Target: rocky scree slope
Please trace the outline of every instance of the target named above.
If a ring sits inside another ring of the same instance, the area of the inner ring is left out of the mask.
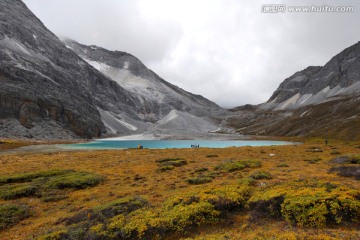
[[[186,111],[200,117],[205,116],[206,112],[200,109],[213,109],[222,111],[220,107],[201,97],[187,93],[167,83],[145,67],[134,57],[129,54],[103,50],[106,54],[100,57],[112,56],[106,64],[115,68],[122,62],[114,63],[117,58],[124,60],[122,67],[126,68],[125,62],[129,62],[128,68],[123,75],[133,78],[132,84],[138,84],[137,80],[141,81],[145,78],[158,79],[164,87],[172,88],[178,95],[185,94],[186,101],[176,101],[176,99],[164,98],[164,102],[171,103],[162,105],[141,97],[147,91],[142,88],[132,91],[119,85],[121,78],[112,79],[112,75],[99,72],[94,66],[96,50],[93,55],[79,57],[74,49],[70,49],[42,24],[40,20],[19,0],[0,0],[0,8],[5,11],[0,11],[0,134],[4,137],[67,138],[79,137],[84,138],[100,137],[110,133],[126,133],[143,130],[148,128],[174,109],[181,111]],[[153,90],[152,94],[156,96],[157,92]]]
[[[127,123],[132,126],[131,130],[138,129],[148,130],[151,129],[158,131],[164,129],[163,123],[171,121],[171,127],[166,129],[166,131],[199,131],[203,133],[204,129],[198,128],[192,128],[194,122],[201,124],[205,124],[207,131],[217,129],[211,118],[216,118],[226,112],[219,106],[199,95],[195,95],[167,82],[151,70],[146,67],[141,61],[129,53],[118,51],[110,51],[101,47],[95,46],[87,46],[70,39],[63,39],[66,46],[103,74],[116,82],[128,92],[139,104],[135,115],[144,121],[148,123],[145,127],[140,123],[133,120],[128,114],[121,112],[116,112],[110,113],[100,109],[101,116],[109,132],[115,133],[118,129],[117,122],[122,121]]]

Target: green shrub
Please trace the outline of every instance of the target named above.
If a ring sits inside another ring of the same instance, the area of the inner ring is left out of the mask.
[[[281,163],[276,166],[278,167],[289,167],[289,165],[285,163]]]
[[[245,177],[247,178],[243,178],[238,181],[239,184],[249,186],[254,186],[256,184],[256,180],[250,177]]]
[[[254,168],[259,167],[261,166],[261,162],[256,160],[237,160],[239,161],[231,160],[227,160],[215,167],[215,170],[223,171],[228,172],[232,172],[240,170],[247,168]]]
[[[97,207],[93,209],[95,214],[99,213],[107,217],[112,217],[119,214],[126,214],[149,205],[148,201],[145,199],[139,196],[134,196],[136,197],[129,197],[121,198],[103,205]]]
[[[270,173],[263,171],[257,171],[253,172],[250,176],[250,178],[257,180],[266,179],[272,179],[272,177]]]
[[[229,185],[231,186],[222,186],[215,189],[209,187],[181,194],[168,199],[162,206],[152,207],[145,201],[141,198],[126,198],[120,199],[74,216],[65,223],[67,225],[72,225],[65,233],[61,233],[61,239],[162,239],[166,237],[170,234],[177,233],[183,234],[200,225],[215,223],[220,221],[224,217],[226,213],[234,209],[239,209],[243,208],[250,196],[251,188],[247,186]]]
[[[338,187],[330,183],[325,183],[313,181],[306,181],[304,182],[293,182],[276,186],[270,187],[253,195],[248,202],[248,206],[252,212],[252,216],[264,216],[264,212],[270,217],[282,217],[288,222],[303,227],[322,227],[333,224],[338,224],[345,221],[358,221],[360,214],[360,202],[357,198],[359,192],[343,187]]]
[[[94,186],[103,181],[103,177],[95,174],[82,172],[78,172],[71,170],[49,170],[51,171],[33,172],[21,174],[15,174],[4,177],[1,177],[0,192],[0,199],[8,200],[34,196],[43,197],[43,202],[56,201],[64,199],[62,193],[52,189],[63,189],[67,188],[76,189],[81,189]],[[49,196],[49,191],[51,194],[50,198],[45,196]],[[56,196],[57,194],[61,194],[61,196]]]
[[[2,185],[10,183],[17,183],[30,182],[38,178],[45,178],[50,177],[67,174],[75,171],[71,170],[48,170],[50,171],[34,172],[26,173],[14,174],[0,177],[0,185]]]
[[[195,173],[205,172],[208,171],[208,168],[204,167],[203,168],[199,168],[195,170]]]
[[[1,186],[0,189],[0,199],[8,200],[15,199],[23,197],[27,197],[35,195],[38,191],[38,189],[37,187],[30,184],[18,184],[14,185],[9,185]]]
[[[161,166],[170,166],[179,167],[187,164],[186,160],[178,159],[180,160],[176,160],[164,162],[159,165]]]
[[[259,199],[255,201],[251,200],[250,202],[249,200],[248,206],[251,210],[250,216],[250,220],[255,222],[265,217],[275,218],[277,219],[282,217],[281,210],[281,205],[284,201],[284,195],[280,194],[279,194],[266,199]]]
[[[189,184],[193,184],[195,185],[207,183],[211,182],[213,179],[213,178],[206,176],[198,176],[193,178],[189,178],[186,180]]]
[[[140,209],[131,213],[125,220],[125,217],[121,215],[112,219],[106,231],[92,228],[92,231],[96,231],[101,234],[113,239],[117,239],[117,237],[121,236],[125,239],[149,239],[160,238],[168,233],[177,232],[182,233],[191,228],[201,225],[215,222],[219,220],[220,212],[214,209],[214,206],[208,202],[193,202],[193,203],[182,205],[177,205],[166,211],[161,211],[159,212],[154,209]],[[101,228],[102,226],[97,226]]]
[[[28,206],[23,205],[9,204],[0,204],[0,230],[4,229],[12,225],[16,224],[22,220],[30,216],[29,210]]]
[[[137,196],[135,197],[127,197],[118,199],[93,208],[91,209],[82,211],[78,213],[71,217],[63,219],[62,222],[67,225],[78,224],[82,222],[87,222],[93,225],[104,222],[108,219],[120,214],[128,214],[131,212],[149,205],[148,201],[141,197]],[[82,227],[79,225],[80,229]]]
[[[187,164],[187,161],[179,158],[168,158],[164,159],[156,160],[156,163],[157,161],[159,167],[158,170],[158,171],[162,172],[165,171],[172,170],[176,167],[180,167]]]
[[[45,188],[56,189],[63,189],[67,188],[78,189],[84,189],[84,188],[96,186],[98,184],[102,181],[103,181],[103,177],[100,176],[95,174],[83,172],[70,172],[70,173],[53,177],[48,180],[45,185]]]
[[[242,185],[238,186],[234,185],[226,186],[218,187],[208,192],[205,188],[204,193],[209,195],[204,198],[215,206],[215,209],[220,210],[224,213],[226,213],[226,211],[230,211],[234,209],[240,209],[244,208],[247,202],[251,195],[251,187],[247,185]]]
[[[210,172],[206,172],[209,170],[207,168],[204,168],[200,169],[194,170],[196,171],[194,172],[198,174],[194,177],[188,178],[186,181],[190,184],[196,185],[208,183],[212,181],[215,177],[215,174]]]
[[[36,239],[39,240],[59,240],[63,238],[66,233],[66,231],[65,230],[62,230],[58,231],[42,236]]]

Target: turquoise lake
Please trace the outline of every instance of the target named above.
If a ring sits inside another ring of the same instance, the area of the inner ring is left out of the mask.
[[[78,144],[73,144],[67,145],[67,148],[74,149],[120,149],[137,148],[139,144],[143,146],[143,148],[152,149],[182,148],[191,148],[192,145],[199,145],[200,148],[223,148],[230,147],[253,146],[266,146],[283,145],[287,145],[294,144],[293,142],[281,141],[252,140],[233,140],[229,141],[209,140],[99,140],[91,142]]]

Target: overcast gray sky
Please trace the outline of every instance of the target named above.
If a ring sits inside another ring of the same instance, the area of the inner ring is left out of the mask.
[[[255,104],[266,102],[282,81],[294,73],[311,65],[324,65],[330,58],[344,49],[360,41],[360,1],[352,0],[337,1],[325,0],[311,1],[251,0],[247,1],[233,0],[48,0],[23,0],[27,5],[50,30],[59,35],[71,38],[83,44],[92,44],[113,50],[125,51],[134,55],[166,80],[192,93],[200,94],[224,107],[234,107],[248,103]],[[352,13],[289,12],[287,8],[285,13],[262,13],[262,5],[267,4],[279,4],[280,2],[289,6],[323,5],[334,6],[354,6],[356,10]]]

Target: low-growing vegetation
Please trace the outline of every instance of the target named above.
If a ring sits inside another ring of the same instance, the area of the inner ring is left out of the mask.
[[[0,158],[0,239],[182,239],[360,239],[359,221],[360,217],[360,181],[356,178],[359,165],[360,150],[358,142],[347,143],[331,141],[331,146],[327,146],[322,139],[314,139],[304,144],[262,147],[248,147],[216,149],[201,148],[195,149],[141,149],[83,151],[46,153],[2,154]],[[342,154],[332,154],[336,150]]]
[[[232,172],[245,169],[246,168],[256,168],[261,166],[261,162],[257,160],[226,160],[220,164],[217,166],[216,166],[215,170],[228,172]]]
[[[231,210],[244,208],[247,200],[250,196],[250,188],[247,186],[232,186],[221,187],[214,190],[209,188],[196,192],[188,192],[169,199],[160,207],[151,207],[145,199],[139,198],[127,198],[118,200],[81,213],[68,219],[64,219],[65,223],[72,226],[65,231],[51,233],[42,237],[42,239],[48,239],[56,235],[58,239],[147,239],[160,238],[169,234],[182,233],[200,225],[218,223],[229,213],[227,212]],[[78,224],[86,220],[86,224]]]
[[[186,180],[189,184],[193,184],[197,185],[198,184],[202,184],[212,182],[212,181],[215,177],[214,174],[209,173],[205,174],[206,173],[201,173],[194,177],[191,177]]]
[[[62,200],[67,197],[54,196],[57,192],[52,189],[82,189],[95,186],[105,179],[97,174],[82,172],[78,172],[71,170],[51,170],[49,171],[24,173],[5,176],[0,177],[0,181],[2,185],[0,185],[0,199],[8,200],[34,196],[40,197],[44,195],[43,199],[45,202]],[[50,191],[53,196],[48,196]]]
[[[0,185],[6,184],[9,183],[17,183],[30,182],[36,179],[43,178],[47,178],[56,176],[60,175],[64,175],[72,172],[74,171],[68,170],[49,170],[51,171],[34,172],[24,173],[14,174],[6,176],[0,176]]]
[[[281,163],[277,165],[277,167],[281,167],[281,168],[285,167],[289,167],[289,165],[285,163]]]
[[[253,172],[250,176],[250,178],[257,180],[268,179],[272,179],[272,178],[271,174],[265,171],[257,171]]]
[[[358,191],[326,183],[314,181],[305,181],[293,182],[270,187],[253,195],[249,201],[248,206],[255,216],[260,215],[270,217],[280,217],[289,223],[302,227],[322,227],[334,224],[339,224],[345,221],[354,222],[358,222],[360,215],[360,203],[358,197],[360,192]]]
[[[161,171],[165,171],[172,170],[176,167],[180,167],[186,165],[187,163],[187,161],[183,159],[179,158],[168,158],[164,159],[156,160],[157,164],[158,162],[159,169],[157,170]]]
[[[23,197],[27,197],[35,195],[38,192],[39,188],[31,184],[26,183],[26,184],[5,185],[0,187],[0,199],[8,200],[15,199]]]
[[[0,204],[0,231],[3,229],[10,227],[12,225],[16,224],[22,220],[28,217],[29,217],[30,213],[29,211],[29,207],[25,205],[9,204]]]

